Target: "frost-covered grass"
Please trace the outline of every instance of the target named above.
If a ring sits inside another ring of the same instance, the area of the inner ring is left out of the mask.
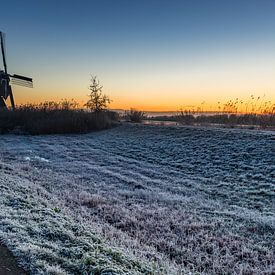
[[[1,206],[0,211],[0,236],[3,241],[18,258],[24,268],[34,274],[141,274],[150,274],[149,269],[144,268],[139,262],[125,256],[118,250],[113,249],[106,245],[102,239],[94,233],[90,227],[77,223],[59,208],[59,203],[56,197],[38,185],[26,179],[24,175],[13,176],[13,167],[1,163],[1,177],[0,181],[1,195],[0,202]]]
[[[126,125],[109,130],[85,135],[49,136],[3,136],[0,142],[1,178],[0,236],[29,271],[59,274],[66,273],[85,274],[85,272],[100,273],[100,268],[111,268],[119,273],[139,274],[179,274],[188,272],[212,274],[254,274],[275,272],[275,194],[273,146],[274,138],[270,132],[184,127],[168,127],[144,125]]]

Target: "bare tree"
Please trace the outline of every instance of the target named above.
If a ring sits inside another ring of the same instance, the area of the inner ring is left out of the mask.
[[[97,112],[103,111],[103,110],[107,108],[108,105],[111,101],[108,96],[102,93],[102,90],[103,86],[101,86],[96,76],[91,75],[91,83],[89,87],[90,92],[89,97],[89,99],[85,105],[88,108],[92,111]]]

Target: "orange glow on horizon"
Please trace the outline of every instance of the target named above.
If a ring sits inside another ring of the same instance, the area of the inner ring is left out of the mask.
[[[147,99],[143,101],[142,99],[138,98],[129,99],[129,97],[111,97],[111,102],[108,109],[117,109],[128,110],[132,108],[135,109],[147,112],[176,112],[182,110],[182,111],[201,112],[223,112],[223,111],[243,113],[261,113],[268,110],[269,111],[274,110],[275,106],[275,100],[267,97],[265,95],[261,96],[254,96],[252,95],[244,99],[238,98],[233,99],[215,100],[204,101],[192,99],[166,100],[160,97],[159,101]],[[63,100],[70,100],[74,97],[59,97],[57,96],[51,97],[42,92],[39,97],[31,95],[27,96],[19,96],[23,93],[15,93],[16,105],[33,104],[38,104],[47,101],[52,101],[59,102]],[[75,97],[74,100],[78,103],[80,108],[82,108],[86,102],[88,98],[87,96]]]

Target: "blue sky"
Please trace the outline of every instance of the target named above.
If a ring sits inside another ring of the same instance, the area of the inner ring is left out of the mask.
[[[135,107],[146,109],[157,109],[162,110],[179,108],[183,105],[194,104],[203,101],[211,102],[238,97],[247,98],[251,93],[275,99],[275,0],[249,0],[229,1],[223,0],[157,1],[153,0],[141,1],[112,0],[90,1],[34,1],[30,0],[20,1],[1,2],[1,22],[0,29],[6,33],[7,55],[10,71],[33,76],[35,83],[35,89],[15,88],[16,99],[20,102],[48,100],[72,97],[85,102],[90,73],[98,75],[107,93],[113,100],[112,106],[124,108]]]

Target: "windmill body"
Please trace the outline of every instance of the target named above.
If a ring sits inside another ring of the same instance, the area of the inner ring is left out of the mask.
[[[9,97],[12,109],[15,109],[15,105],[12,90],[10,83],[17,85],[18,85],[31,88],[33,87],[33,83],[32,78],[26,77],[21,75],[15,74],[12,75],[8,73],[7,68],[5,49],[5,37],[3,32],[0,32],[0,36],[1,50],[2,57],[4,70],[0,70],[0,108],[7,108],[6,102]]]

